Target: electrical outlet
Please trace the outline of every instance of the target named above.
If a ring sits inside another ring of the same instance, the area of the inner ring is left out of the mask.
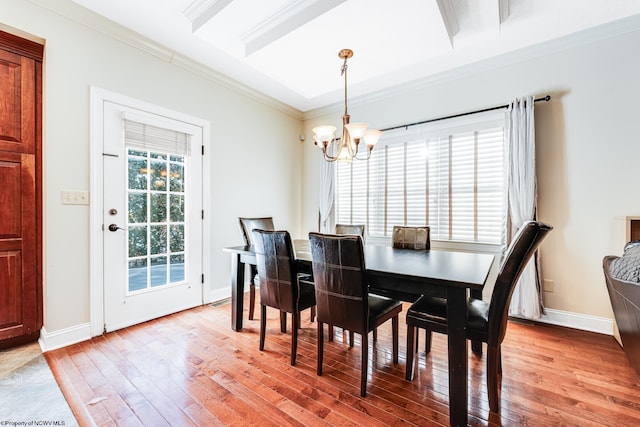
[[[63,190],[62,193],[62,204],[69,205],[89,205],[89,191]]]
[[[552,293],[554,290],[554,282],[553,280],[545,279],[543,281],[543,291],[546,292]]]

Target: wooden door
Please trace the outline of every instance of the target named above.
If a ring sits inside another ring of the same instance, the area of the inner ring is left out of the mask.
[[[42,318],[41,201],[41,91],[43,45],[0,31],[0,349],[24,342],[37,340],[42,326]]]

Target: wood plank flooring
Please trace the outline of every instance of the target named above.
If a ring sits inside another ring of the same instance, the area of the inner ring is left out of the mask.
[[[347,346],[348,337],[337,328],[334,342],[325,342],[324,375],[316,376],[316,323],[309,323],[309,311],[303,312],[296,367],[289,364],[290,333],[280,334],[278,312],[269,308],[265,352],[258,351],[259,320],[245,321],[243,332],[233,332],[230,326],[230,306],[226,304],[215,307],[203,306],[115,332],[44,354],[80,425],[116,426],[245,426],[314,426],[318,425],[363,426],[448,425],[448,390],[446,337],[435,333],[431,354],[419,353],[416,377],[411,383],[404,379],[406,341],[406,330],[403,311],[400,321],[400,364],[392,365],[390,323],[380,328],[377,343],[371,343],[368,391],[366,399],[359,396],[359,336],[353,349]],[[489,413],[486,389],[485,358],[469,354],[469,425],[516,426],[640,426],[640,382],[624,353],[612,337],[547,325],[510,322],[503,346],[503,375],[500,414]]]

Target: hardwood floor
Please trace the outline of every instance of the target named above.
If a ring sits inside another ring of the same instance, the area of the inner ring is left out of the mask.
[[[403,425],[448,425],[448,391],[446,337],[434,333],[432,352],[427,356],[420,351],[414,382],[404,380],[406,335],[403,311],[400,321],[400,364],[391,363],[391,324],[381,327],[376,344],[371,343],[368,394],[364,399],[359,397],[359,336],[354,347],[348,348],[348,336],[337,329],[334,342],[325,342],[324,375],[316,376],[316,323],[309,323],[309,311],[303,312],[296,367],[289,365],[290,333],[280,334],[278,312],[269,308],[265,352],[259,352],[259,319],[246,321],[242,332],[233,332],[230,326],[230,307],[226,304],[216,307],[204,306],[104,335],[82,343],[44,353],[80,425],[121,426],[259,425],[264,426],[356,425],[360,426]],[[503,346],[503,375],[500,414],[489,413],[486,389],[485,358],[469,354],[469,421],[470,425],[585,426],[640,426],[640,382],[622,350],[612,337],[551,326],[510,322]]]

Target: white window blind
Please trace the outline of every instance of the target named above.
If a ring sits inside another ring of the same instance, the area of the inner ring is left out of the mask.
[[[386,132],[374,150],[370,160],[336,164],[336,222],[341,223],[364,223],[370,236],[390,237],[393,225],[418,226],[428,224],[431,228],[431,238],[437,240],[501,244],[504,203],[503,154],[503,134],[502,113],[495,114],[433,125],[428,124],[405,129]]]
[[[191,153],[191,135],[187,133],[130,120],[124,118],[125,139],[126,145],[130,148],[146,151],[159,152],[188,157]]]

